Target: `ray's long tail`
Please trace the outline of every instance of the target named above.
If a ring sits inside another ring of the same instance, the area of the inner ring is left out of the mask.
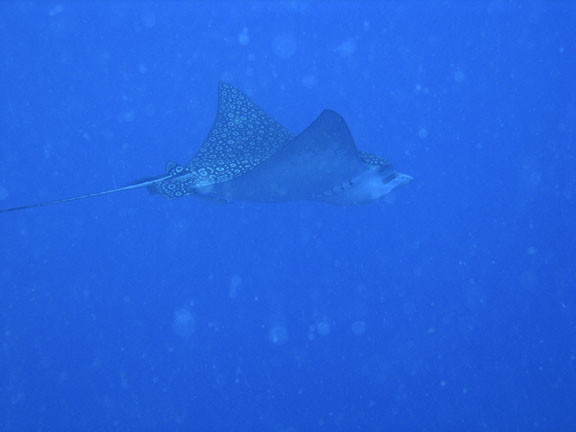
[[[42,202],[4,209],[0,209],[0,213],[4,213],[23,210],[31,208],[46,206],[72,201],[104,195],[129,190],[150,186],[170,178],[172,176],[163,176],[158,178],[148,179],[131,184],[122,187],[99,192],[81,195],[73,197]]]

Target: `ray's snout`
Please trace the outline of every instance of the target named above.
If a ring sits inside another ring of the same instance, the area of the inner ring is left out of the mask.
[[[411,176],[394,171],[390,165],[383,167],[370,167],[358,176],[351,180],[349,184],[344,187],[335,188],[326,193],[322,200],[331,204],[346,205],[362,204],[372,202],[383,197],[399,186],[409,183],[414,179]]]
[[[377,200],[388,194],[393,190],[399,186],[410,183],[413,179],[411,176],[393,171],[391,172],[387,169],[378,169],[370,168],[361,186],[364,190],[365,195],[371,200]]]

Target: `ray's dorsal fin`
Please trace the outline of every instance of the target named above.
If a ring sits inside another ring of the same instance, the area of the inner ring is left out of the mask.
[[[166,164],[166,166],[165,171],[166,175],[170,174],[173,170],[179,166],[181,166],[176,162],[172,161],[168,161]]]
[[[227,181],[246,173],[270,157],[294,138],[292,134],[264,111],[254,102],[243,93],[228,83],[220,81],[218,91],[218,105],[216,117],[209,134],[196,154],[186,167],[192,171],[205,173],[207,179],[198,179],[199,183],[209,184]]]

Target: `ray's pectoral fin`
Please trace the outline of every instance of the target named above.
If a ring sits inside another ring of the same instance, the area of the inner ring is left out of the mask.
[[[223,198],[227,200],[243,200],[263,202],[273,202],[303,200],[313,200],[342,205],[353,205],[377,200],[401,184],[408,182],[411,178],[396,172],[388,161],[376,155],[357,150],[350,131],[343,118],[337,112],[325,110],[299,135],[282,147],[273,155],[249,171],[229,181],[205,186],[197,188],[197,194]]]
[[[365,169],[365,165],[358,156],[353,139],[346,124],[340,115],[333,111],[326,110],[299,135],[279,149],[270,157],[247,172],[229,181],[198,188],[199,193],[211,193],[229,200],[243,200],[263,202],[274,202],[312,199],[334,186],[358,175]]]
[[[292,134],[243,93],[229,84],[221,81],[218,88],[218,104],[217,113],[211,129],[207,137],[196,154],[186,167],[198,173],[198,184],[212,184],[231,180],[248,172],[265,160],[271,157],[281,148],[294,138]]]

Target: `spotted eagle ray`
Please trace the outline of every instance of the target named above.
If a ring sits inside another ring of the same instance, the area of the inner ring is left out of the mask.
[[[189,196],[195,196],[223,202],[239,201],[274,202],[309,200],[342,205],[351,205],[375,201],[392,191],[395,187],[412,181],[410,176],[396,172],[388,161],[376,155],[357,150],[350,132],[343,118],[335,111],[325,110],[300,134],[295,136],[271,117],[243,93],[229,84],[220,81],[217,114],[208,136],[196,154],[186,166],[169,161],[164,175],[145,179],[114,189],[67,198],[4,209],[0,212],[7,212],[61,203],[133,189],[147,187],[149,192],[171,199]]]

